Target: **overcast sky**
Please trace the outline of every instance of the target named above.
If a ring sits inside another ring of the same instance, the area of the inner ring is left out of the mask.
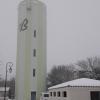
[[[100,0],[40,0],[43,1],[47,6],[47,62],[48,72],[52,67],[53,65],[66,64],[64,65],[77,62],[79,60],[86,59],[87,57],[96,56],[100,56]],[[6,62],[11,61],[14,63],[14,67],[15,67],[16,59],[16,53],[17,33],[17,22],[18,14],[17,10],[19,2],[23,0],[0,0],[0,61],[4,64],[0,64],[0,70],[4,70],[3,66],[4,67],[6,63]],[[3,73],[5,72],[3,71],[2,71]]]

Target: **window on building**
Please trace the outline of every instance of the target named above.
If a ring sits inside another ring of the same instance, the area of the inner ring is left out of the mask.
[[[52,92],[50,92],[50,96],[52,96]]]
[[[36,49],[34,49],[33,52],[33,56],[36,57]]]
[[[49,97],[49,94],[44,94],[44,97]]]
[[[67,97],[67,92],[65,91],[63,91],[63,97]]]
[[[33,69],[33,77],[35,77],[35,71],[37,70]]]
[[[57,93],[58,98],[59,97],[61,96],[60,91],[57,92]]]
[[[56,96],[56,92],[53,92],[54,98]]]
[[[34,30],[34,37],[36,37],[36,30]]]

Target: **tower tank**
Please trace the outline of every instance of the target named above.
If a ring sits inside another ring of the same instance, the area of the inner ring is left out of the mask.
[[[16,100],[39,100],[42,92],[44,92],[46,89],[46,5],[41,2],[37,0],[24,0],[19,4],[18,11],[18,26],[17,43],[17,54],[16,71]]]

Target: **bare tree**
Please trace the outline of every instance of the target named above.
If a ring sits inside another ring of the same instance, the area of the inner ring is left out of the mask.
[[[9,98],[14,99],[15,97],[15,78],[10,78],[12,79],[8,82],[10,83],[9,86],[10,87],[9,94]]]
[[[48,85],[51,86],[55,85],[68,81],[72,79],[72,77],[73,73],[72,75],[73,72],[70,68],[69,66],[60,65],[58,66],[54,66],[51,71],[48,75],[47,79],[48,81]]]
[[[78,61],[77,65],[83,68],[83,71],[84,73],[81,74],[85,74],[83,75],[84,78],[84,75],[85,75],[86,77],[94,78],[97,79],[98,78],[98,75],[97,75],[97,69],[99,69],[100,68],[100,58],[99,57],[91,57],[86,59],[86,60],[81,60],[81,61]],[[91,75],[89,76],[89,75]],[[88,74],[87,73],[88,73]],[[86,74],[87,74],[87,75]]]
[[[47,81],[47,87],[48,87],[62,83],[76,78],[84,78],[82,77],[86,78],[90,78],[99,79],[100,81],[100,58],[98,57],[89,57],[91,58],[87,58],[86,60],[81,60],[77,62],[77,63],[73,65],[74,64],[66,65],[62,65],[54,66],[50,72],[49,74],[48,72]],[[79,68],[76,68],[77,67]]]

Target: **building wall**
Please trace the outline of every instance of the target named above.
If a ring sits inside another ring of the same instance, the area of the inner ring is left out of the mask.
[[[91,100],[90,97],[90,91],[100,91],[100,87],[63,87],[65,88],[61,88],[53,89],[49,90],[49,95],[51,91],[52,92],[56,92],[61,91],[61,92],[66,91],[67,93],[67,97],[66,98],[61,96],[62,97],[56,97],[58,96],[54,97],[55,96],[51,97],[50,95],[49,100]]]
[[[73,100],[91,100],[90,95],[90,91],[100,91],[100,86],[99,88],[97,87],[98,88],[90,87],[91,88],[87,87],[72,87],[74,88],[70,88],[70,99]]]
[[[45,91],[45,87],[46,71],[46,9],[45,5],[37,0],[31,0],[28,5],[27,5],[25,1],[21,2],[19,5],[18,13],[19,11],[18,20],[18,26],[19,24],[18,31],[17,49],[17,65],[16,86],[16,100],[31,100],[31,92],[36,92],[36,100],[39,100],[39,98],[41,94],[41,92]],[[33,70],[35,70],[35,75],[33,75]],[[34,35],[35,33],[35,37]]]
[[[54,95],[49,97],[49,100],[71,100],[70,97],[70,95],[69,88],[56,88],[58,89],[53,89],[49,90],[49,96],[51,91],[52,93],[56,92],[56,93],[60,91],[61,95],[59,98],[56,94],[55,98]],[[62,92],[65,91],[67,92],[67,97],[63,97]]]

